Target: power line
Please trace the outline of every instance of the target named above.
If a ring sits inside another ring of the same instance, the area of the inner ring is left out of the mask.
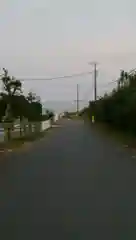
[[[136,68],[131,70],[130,70],[128,74],[129,76],[134,73],[136,72]],[[106,85],[112,84],[118,82],[118,79],[115,80],[107,83]]]
[[[85,75],[92,74],[92,72],[83,72],[81,73],[69,75],[66,75],[57,77],[47,78],[19,78],[21,82],[22,81],[47,81],[60,79],[67,78],[71,78]]]
[[[133,69],[127,74],[130,75],[136,72],[136,68],[134,69]]]
[[[112,81],[111,81],[105,84],[103,84],[99,87],[103,87],[102,88],[110,85],[116,83],[118,83],[119,79],[117,79]],[[136,74],[136,68],[133,69],[128,72],[128,76],[132,76],[131,75],[133,76],[133,74]]]

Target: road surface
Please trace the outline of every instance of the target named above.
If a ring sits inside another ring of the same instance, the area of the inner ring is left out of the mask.
[[[42,239],[53,240],[57,239],[61,240],[90,240],[101,239],[116,240],[127,239],[131,240],[136,239],[136,163],[135,159],[131,158],[131,154],[108,138],[100,134],[81,121],[63,120],[60,125],[48,132],[46,137],[39,142],[34,143],[33,147],[21,153],[14,153],[4,159],[0,160],[1,179],[0,183],[1,189],[1,204],[0,225],[3,231],[0,231],[1,239],[33,240]]]

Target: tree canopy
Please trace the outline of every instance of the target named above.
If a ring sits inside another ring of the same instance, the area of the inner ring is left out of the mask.
[[[22,119],[25,118],[29,120],[27,121],[41,121],[42,119],[42,105],[39,98],[36,94],[37,93],[29,92],[27,96],[24,95],[22,89],[22,84],[20,80],[15,79],[15,77],[10,77],[7,69],[3,68],[3,74],[1,78],[2,83],[3,87],[3,90],[0,94],[0,121],[4,120],[5,122],[8,121],[14,121],[14,119],[18,118]]]

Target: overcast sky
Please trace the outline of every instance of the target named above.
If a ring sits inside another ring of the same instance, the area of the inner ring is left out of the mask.
[[[136,21],[136,16],[135,12],[136,6],[135,0],[57,0],[1,0],[0,7],[0,67],[6,67],[12,75],[19,77],[51,77],[90,71],[92,69],[87,62],[95,60],[99,62],[98,89],[98,93],[101,94],[108,89],[104,84],[115,79],[118,75],[121,68],[128,70],[136,67],[136,31],[135,27]],[[92,76],[83,76],[79,78],[65,79],[48,82],[34,82],[30,81],[24,83],[24,87],[25,91],[32,90],[41,96],[42,100],[47,100],[68,99],[72,101],[76,98],[76,84],[80,82],[80,98],[91,95],[92,98]]]

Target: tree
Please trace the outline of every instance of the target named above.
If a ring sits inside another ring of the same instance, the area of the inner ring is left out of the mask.
[[[38,96],[36,96],[36,94],[32,92],[29,92],[27,97],[25,98],[28,100],[29,104],[29,113],[28,117],[30,121],[41,121],[42,111],[42,105]]]
[[[120,89],[121,86],[122,88],[124,84],[124,80],[125,74],[124,70],[121,70],[120,76],[118,80],[118,85]]]
[[[1,96],[4,97],[4,98],[6,102],[6,107],[4,119],[4,122],[12,123],[13,121],[13,115],[12,100],[15,95],[21,93],[21,89],[22,85],[20,81],[15,79],[14,77],[10,77],[8,74],[8,70],[4,68],[3,69],[4,73],[1,80],[2,80],[4,91],[5,92],[1,93]],[[7,132],[7,137],[9,141],[11,137],[11,129],[8,125]]]
[[[30,103],[34,102],[36,99],[36,94],[32,92],[29,92],[27,97],[26,98],[29,102]]]
[[[4,75],[2,78],[2,80],[4,87],[4,89],[9,96],[14,96],[16,94],[21,92],[22,91],[21,89],[22,85],[20,81],[15,79],[16,78],[8,76],[8,70],[7,70],[4,68],[3,67]]]
[[[1,93],[1,96],[6,100],[7,106],[6,113],[7,113],[5,117],[5,121],[8,121],[9,122],[13,120],[12,117],[13,119],[12,109],[13,111],[12,106],[12,100],[13,96],[17,95],[15,94],[20,94],[22,90],[21,89],[22,85],[20,81],[15,79],[16,78],[8,76],[8,71],[4,68],[3,67],[4,75],[2,78],[2,81],[4,89],[4,93]]]

